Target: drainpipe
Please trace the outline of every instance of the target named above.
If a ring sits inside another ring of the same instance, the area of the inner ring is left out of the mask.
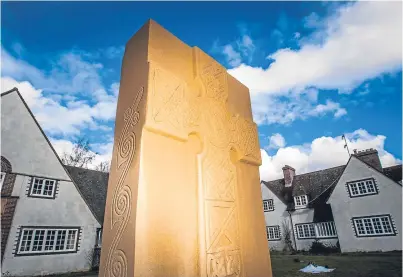
[[[292,234],[292,238],[294,243],[295,251],[298,251],[297,246],[295,239],[294,224],[293,226],[292,216],[289,210],[287,210],[288,213],[290,218],[291,226]]]

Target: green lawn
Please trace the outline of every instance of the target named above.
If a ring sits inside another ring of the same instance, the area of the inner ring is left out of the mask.
[[[290,255],[272,254],[271,257],[273,273],[273,277],[280,277],[321,276],[325,277],[329,276],[336,277],[402,277],[402,257],[401,253],[392,253],[390,254],[361,254],[343,255],[319,256],[297,255]],[[330,268],[336,268],[332,273],[312,274],[305,273],[298,271],[308,264],[308,262],[323,266],[327,265]],[[295,262],[294,259],[299,259],[301,262]]]

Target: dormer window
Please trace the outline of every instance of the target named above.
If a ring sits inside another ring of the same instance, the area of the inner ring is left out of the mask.
[[[272,211],[274,210],[274,206],[273,199],[269,199],[267,200],[263,200],[263,204],[264,212]]]
[[[308,203],[308,199],[307,195],[300,195],[302,196],[298,196],[294,197],[295,207],[297,208],[301,208],[306,207]]]

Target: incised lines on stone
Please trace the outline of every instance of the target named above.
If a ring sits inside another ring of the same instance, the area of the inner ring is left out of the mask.
[[[151,66],[152,90],[152,114],[153,124],[167,132],[167,125],[171,126],[168,130],[175,136],[178,132],[183,136],[193,132],[199,132],[204,142],[204,157],[202,161],[203,199],[205,215],[204,221],[206,230],[205,247],[206,272],[208,277],[242,276],[242,269],[241,250],[239,240],[238,204],[236,167],[232,162],[230,156],[231,148],[235,148],[241,158],[258,165],[260,161],[260,151],[256,126],[253,122],[230,113],[227,102],[228,96],[227,74],[224,68],[213,62],[200,67],[200,77],[205,89],[203,95],[198,95],[187,86],[187,84],[172,74],[154,65]]]
[[[117,166],[118,182],[113,192],[112,203],[111,226],[112,232],[114,233],[112,242],[107,254],[105,273],[105,277],[127,277],[127,258],[125,253],[119,247],[120,240],[128,222],[131,211],[132,197],[130,187],[125,182],[128,171],[136,152],[136,136],[134,130],[134,128],[139,121],[140,117],[138,106],[142,98],[144,91],[143,86],[139,91],[132,105],[125,110],[124,115],[124,126],[119,138],[116,154],[117,154],[116,161]]]

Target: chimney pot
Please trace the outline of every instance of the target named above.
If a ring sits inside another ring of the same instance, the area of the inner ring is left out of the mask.
[[[292,183],[295,176],[295,169],[288,165],[286,165],[282,168],[283,172],[285,184],[285,187],[289,187],[292,186]]]
[[[354,151],[354,156],[355,156],[362,161],[370,165],[376,169],[380,171],[382,171],[382,166],[379,157],[378,152],[376,149],[370,148],[371,149],[366,149],[361,151],[355,152]]]

